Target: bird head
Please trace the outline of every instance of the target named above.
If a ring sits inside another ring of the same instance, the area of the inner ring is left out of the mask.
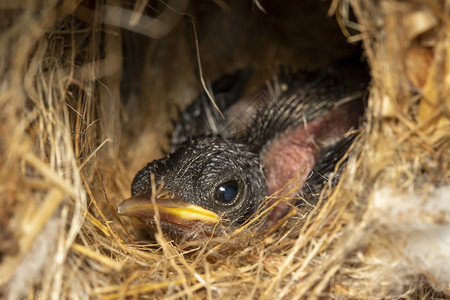
[[[228,141],[216,136],[207,136],[191,138],[178,147],[176,151],[164,158],[150,163],[136,174],[132,184],[132,197],[121,203],[118,209],[119,214],[138,218],[154,232],[156,224],[156,216],[158,215],[162,229],[170,234],[185,234],[195,232],[195,227],[209,234],[221,220],[228,228],[235,228],[254,215],[267,194],[264,175],[261,168],[258,155],[249,151],[246,145]],[[152,189],[151,174],[154,174],[154,184]]]
[[[223,228],[233,229],[249,220],[265,220],[262,227],[270,227],[281,219],[301,196],[304,187],[307,193],[314,196],[333,176],[335,167],[345,154],[353,138],[348,132],[357,128],[364,111],[363,99],[370,78],[364,68],[350,64],[338,64],[317,72],[301,72],[289,75],[284,87],[276,85],[272,94],[267,87],[248,97],[239,97],[242,86],[242,72],[226,79],[223,86],[215,89],[221,96],[219,102],[226,118],[219,116],[209,99],[202,95],[188,107],[176,127],[172,139],[172,152],[167,157],[150,163],[137,174],[132,183],[132,197],[124,201],[118,208],[119,214],[139,218],[152,232],[157,229],[158,221],[165,232],[186,236],[196,235],[200,230],[209,233],[216,232],[217,224],[224,224]],[[286,193],[264,200],[269,193],[273,195],[287,187]],[[261,204],[267,205],[267,218],[260,213]],[[298,183],[291,186],[292,179]]]

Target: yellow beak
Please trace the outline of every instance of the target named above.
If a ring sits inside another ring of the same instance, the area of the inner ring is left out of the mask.
[[[142,193],[125,200],[120,204],[117,211],[119,215],[135,217],[141,220],[145,223],[155,220],[157,213],[161,222],[165,222],[184,227],[186,226],[190,227],[196,222],[200,222],[208,224],[216,224],[220,221],[220,217],[216,213],[193,204],[182,201],[178,195],[178,194],[168,190],[162,190],[155,196],[154,203],[152,200],[152,196],[151,192]]]

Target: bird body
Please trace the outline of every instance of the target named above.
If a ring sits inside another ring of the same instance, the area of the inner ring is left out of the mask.
[[[365,68],[351,64],[340,64],[315,72],[301,72],[281,76],[271,84],[249,95],[240,97],[250,72],[244,70],[224,77],[214,84],[212,88],[218,108],[223,112],[224,119],[204,93],[183,113],[172,135],[170,152],[167,157],[150,163],[138,172],[132,183],[132,198],[125,200],[119,207],[119,213],[140,218],[150,228],[154,228],[158,211],[162,228],[172,234],[186,234],[194,229],[210,233],[219,221],[226,223],[228,228],[233,228],[252,218],[268,196],[284,187],[292,178],[297,177],[303,183],[301,187],[291,192],[291,198],[298,199],[301,193],[317,192],[326,180],[322,177],[333,170],[337,162],[347,150],[353,136],[345,136],[349,130],[357,128],[363,113],[363,97],[367,89],[369,79]],[[267,224],[271,224],[285,214],[290,203],[272,203],[274,207],[267,218]],[[155,175],[155,184],[160,190],[152,190],[151,173]]]

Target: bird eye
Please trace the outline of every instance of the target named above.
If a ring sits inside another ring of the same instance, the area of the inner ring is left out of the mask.
[[[238,189],[239,185],[236,181],[232,180],[224,183],[217,187],[216,192],[216,199],[221,202],[225,204],[230,204],[234,200],[238,193]]]

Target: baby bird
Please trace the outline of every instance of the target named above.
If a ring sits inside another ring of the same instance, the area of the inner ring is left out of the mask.
[[[206,234],[217,232],[217,225],[221,223],[226,230],[233,230],[252,218],[260,218],[268,227],[286,214],[291,203],[265,200],[267,196],[281,189],[295,176],[302,184],[288,196],[301,206],[300,196],[316,195],[328,180],[327,175],[334,170],[336,164],[347,150],[355,136],[347,133],[359,126],[364,110],[363,99],[368,87],[369,77],[365,67],[351,63],[341,63],[315,72],[299,72],[287,75],[283,73],[269,85],[244,97],[240,95],[251,72],[242,70],[222,78],[213,84],[212,89],[217,107],[223,112],[223,117],[204,93],[190,105],[182,115],[172,135],[170,153],[164,158],[148,163],[134,178],[131,188],[132,197],[122,202],[118,208],[118,214],[138,218],[152,231],[156,230],[157,218],[163,231],[171,235],[194,236],[202,232]],[[255,214],[264,205],[272,206],[271,211],[264,218]]]

